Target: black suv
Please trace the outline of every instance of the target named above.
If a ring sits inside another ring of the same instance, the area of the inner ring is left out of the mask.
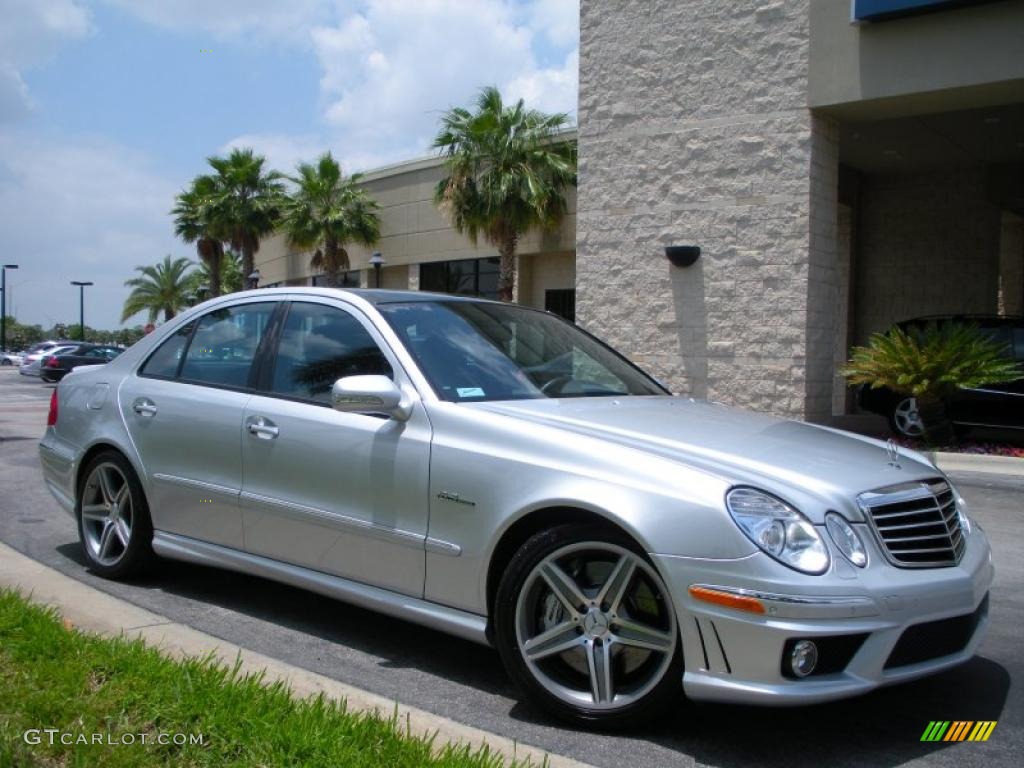
[[[1024,437],[1024,378],[1008,383],[996,384],[970,389],[961,389],[945,402],[948,417],[960,435],[975,427],[995,428],[1001,430],[1020,430],[1017,435]],[[1004,317],[981,315],[945,315],[917,318],[899,323],[897,327],[906,330],[922,326],[927,323],[953,321],[975,324],[982,332],[1006,346],[1007,355],[1024,363],[1024,317]],[[894,432],[902,437],[917,438],[922,437],[923,429],[914,398],[898,395],[887,388],[871,389],[867,384],[860,388],[858,400],[861,408],[887,417]]]

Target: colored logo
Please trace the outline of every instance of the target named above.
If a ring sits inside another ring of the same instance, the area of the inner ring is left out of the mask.
[[[995,728],[997,721],[930,721],[920,740],[933,742],[940,741],[952,742],[973,741],[987,741]]]

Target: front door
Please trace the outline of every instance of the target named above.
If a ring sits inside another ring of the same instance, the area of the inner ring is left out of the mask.
[[[248,402],[244,413],[242,506],[247,550],[252,553],[419,597],[423,590],[431,429],[425,411],[417,400],[410,420],[401,423],[386,416],[340,413],[329,406],[332,383],[345,375],[386,374],[411,393],[411,385],[373,328],[359,313],[331,301],[311,299],[291,304],[283,321],[276,355],[258,393]]]

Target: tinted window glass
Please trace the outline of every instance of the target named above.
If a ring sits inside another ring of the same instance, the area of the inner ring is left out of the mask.
[[[356,375],[379,375],[392,376],[392,368],[367,330],[349,313],[332,306],[307,303],[296,303],[291,306],[284,326],[275,362],[271,386],[272,393],[329,404],[332,385],[338,378]]]
[[[377,306],[413,355],[440,398],[456,402],[555,397],[582,397],[667,394],[652,379],[610,349],[573,326],[548,314],[515,306],[490,303],[441,301],[383,304]]]
[[[275,308],[275,302],[242,305],[216,310],[205,315],[200,319],[181,370],[181,378],[192,382],[242,388],[247,387],[253,359],[260,341]]]
[[[190,322],[181,328],[164,341],[149,358],[143,366],[140,372],[142,375],[167,378],[173,378],[177,373],[179,362],[194,326],[194,322]]]

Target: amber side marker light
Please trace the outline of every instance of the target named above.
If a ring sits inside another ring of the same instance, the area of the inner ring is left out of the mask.
[[[698,600],[739,610],[760,614],[765,614],[765,608],[762,602],[756,598],[744,596],[698,586],[690,586],[688,591],[691,596]]]

